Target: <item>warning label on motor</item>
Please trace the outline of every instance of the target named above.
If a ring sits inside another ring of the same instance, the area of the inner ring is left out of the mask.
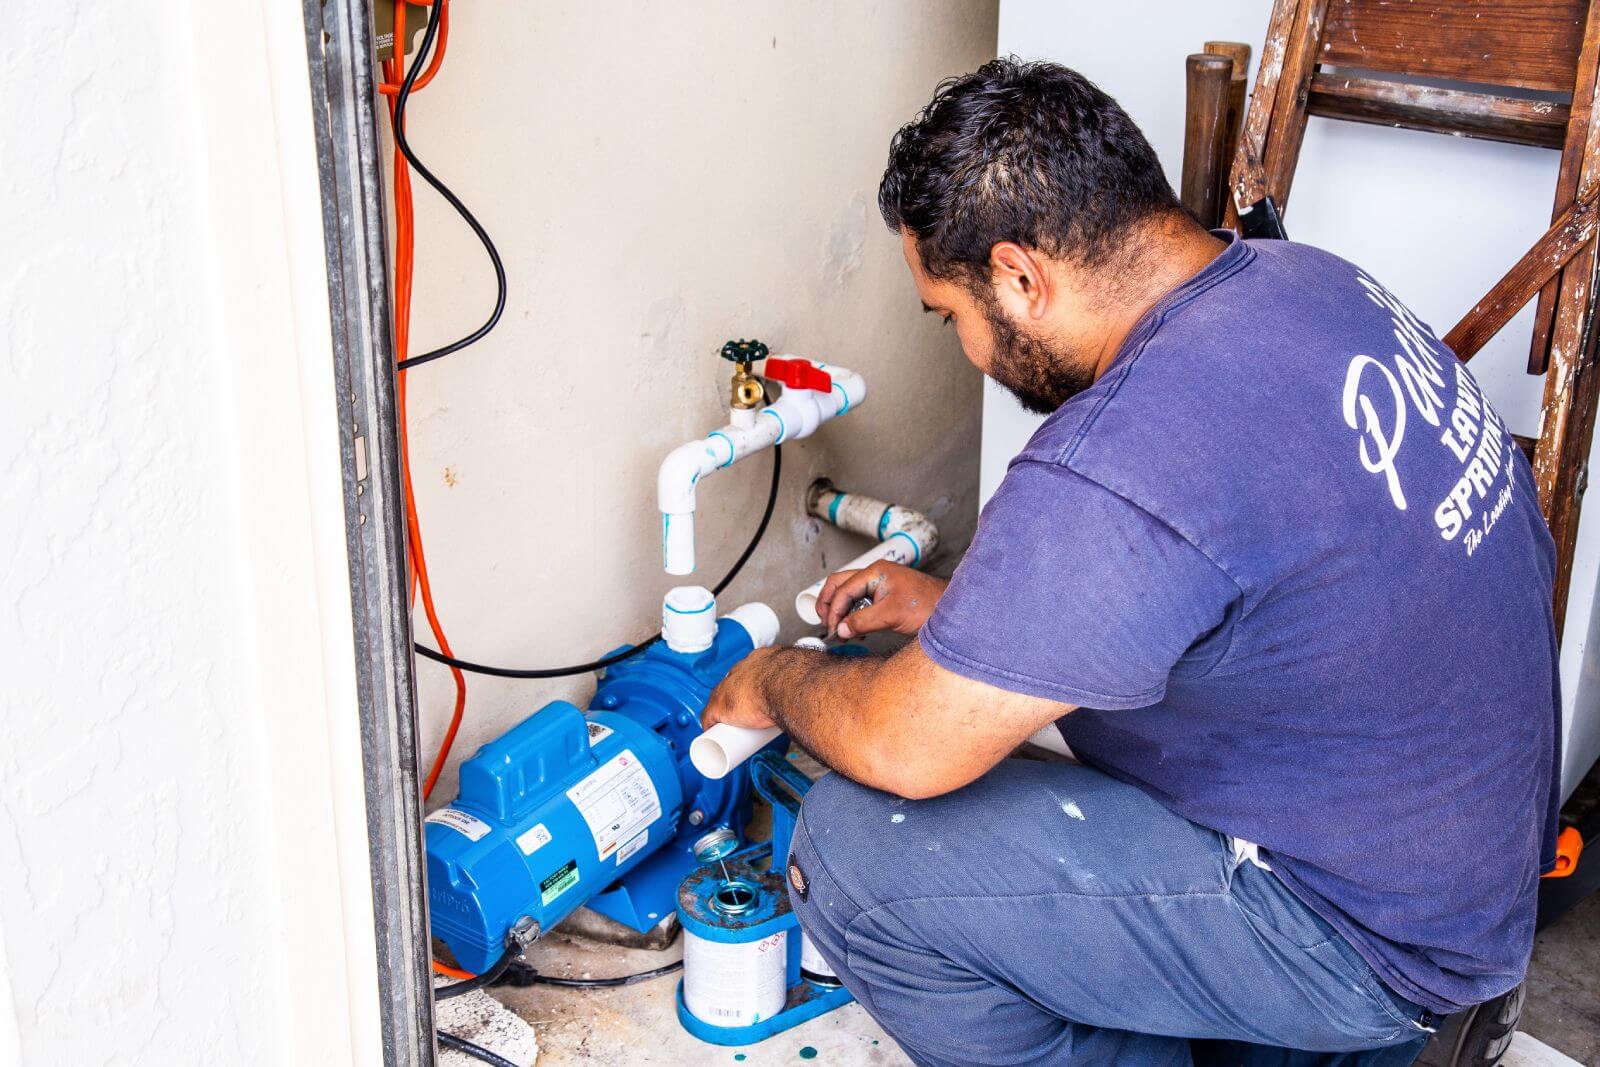
[[[630,841],[617,852],[617,862],[619,866],[636,853],[647,843],[649,834],[647,829]]]
[[[662,814],[657,790],[648,773],[631,750],[624,750],[566,793],[579,810],[593,837],[598,858],[604,861]]]
[[[465,812],[451,808],[441,808],[427,817],[425,822],[446,826],[463,834],[476,843],[491,830],[490,826],[481,820]]]

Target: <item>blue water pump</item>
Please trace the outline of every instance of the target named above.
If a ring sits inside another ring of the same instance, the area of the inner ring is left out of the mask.
[[[749,605],[717,621],[709,647],[697,652],[674,651],[663,641],[608,669],[585,714],[568,701],[551,702],[461,764],[459,797],[427,818],[425,832],[432,932],[448,945],[460,966],[479,974],[503,954],[509,929],[525,917],[547,932],[582,904],[638,931],[648,931],[675,911],[678,885],[695,865],[693,843],[724,826],[742,836],[751,808],[749,771],[743,766],[717,781],[704,778],[689,763],[690,743],[700,734],[699,717],[712,688],[758,643],[751,630],[776,632],[776,618],[762,605]]]

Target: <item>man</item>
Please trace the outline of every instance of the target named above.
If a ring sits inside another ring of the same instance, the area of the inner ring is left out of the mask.
[[[947,83],[893,142],[879,197],[926,309],[954,326],[968,359],[1046,419],[983,512],[976,537],[949,583],[885,564],[830,578],[819,607],[841,637],[890,629],[917,639],[883,660],[775,648],[749,656],[714,693],[704,721],[780,726],[834,770],[807,797],[787,876],[803,929],[861,1002],[919,1064],[1190,1063],[1192,1037],[1314,1051],[1393,1049],[1371,1058],[1409,1063],[1438,1016],[1493,998],[1520,983],[1531,951],[1537,879],[1553,858],[1558,699],[1551,603],[1553,555],[1527,464],[1469,374],[1421,322],[1361,269],[1311,247],[1207,233],[1180,209],[1144,136],[1111,98],[1063,67],[1001,60]],[[1021,741],[1054,722],[1082,765],[1007,760]]]

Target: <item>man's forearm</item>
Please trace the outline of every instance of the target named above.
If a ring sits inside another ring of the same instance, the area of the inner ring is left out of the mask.
[[[888,661],[876,656],[848,657],[813,650],[791,648],[774,650],[763,665],[762,693],[772,720],[808,752],[829,767],[857,781],[877,788],[890,789],[894,786],[883,767],[888,731],[877,708],[876,685]]]
[[[1008,692],[939,667],[913,640],[889,658],[846,657],[802,649],[761,649],[744,659],[714,691],[701,720],[707,725],[722,722],[748,726],[777,725],[832,769],[865,785],[912,799],[936,796],[967,785],[995,764],[1040,727],[1073,709],[1048,699]]]

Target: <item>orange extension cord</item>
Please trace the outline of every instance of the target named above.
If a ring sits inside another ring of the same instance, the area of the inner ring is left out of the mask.
[[[393,157],[394,208],[396,224],[393,340],[397,362],[405,359],[408,353],[414,267],[414,213],[409,167],[396,147]],[[407,428],[407,371],[399,370],[396,385],[397,419],[407,521],[407,541],[412,570],[410,596],[413,604],[419,591],[426,618],[442,652],[453,655],[435,608],[413,488]],[[403,0],[395,6],[394,57],[384,62],[384,81],[377,88],[387,97],[392,127],[397,120],[397,96],[405,75],[406,8],[419,0]],[[457,694],[451,719],[423,785],[424,798],[430,796],[445,765],[465,714],[466,688],[463,671],[451,668]],[[412,93],[426,86],[437,73],[446,50],[449,22],[449,0],[436,0],[441,4],[436,48],[426,70],[413,82]]]
[[[396,223],[393,339],[397,363],[408,355],[410,315],[414,269],[414,216],[409,167],[397,147],[393,155],[394,210]],[[412,569],[409,595],[413,605],[419,590],[430,629],[446,655],[453,655],[435,609],[412,484],[407,426],[406,386],[407,370],[397,370],[396,388],[397,420],[407,522],[407,543]],[[404,56],[406,9],[418,0],[402,0],[395,6],[394,57],[384,62],[384,80],[377,89],[387,97],[392,129],[396,121],[396,98],[405,75]],[[463,719],[466,697],[465,674],[452,666],[456,692],[453,715],[423,786],[424,799],[431,795],[447,759]],[[427,69],[414,81],[412,93],[426,86],[438,71],[445,52],[449,25],[449,0],[435,0],[442,5],[436,49]],[[433,960],[434,971],[459,980],[474,978],[473,974]]]

